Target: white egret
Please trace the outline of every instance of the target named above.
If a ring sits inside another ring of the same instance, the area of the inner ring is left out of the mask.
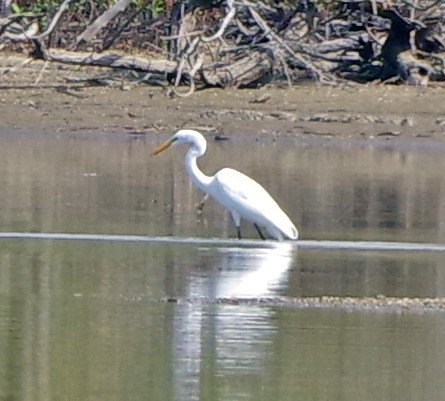
[[[185,167],[194,184],[200,189],[213,198],[230,212],[237,229],[238,238],[241,239],[240,223],[242,218],[254,224],[261,238],[265,239],[259,227],[265,227],[270,235],[278,240],[289,239],[296,240],[298,236],[298,230],[276,202],[263,187],[251,178],[236,170],[229,168],[223,168],[213,176],[207,176],[197,167],[197,158],[201,157],[206,151],[206,139],[197,131],[184,129],[177,132],[167,141],[155,149],[153,154],[157,155],[174,144],[185,144],[190,146],[185,155]]]

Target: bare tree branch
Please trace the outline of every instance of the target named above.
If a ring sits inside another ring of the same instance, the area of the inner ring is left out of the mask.
[[[313,64],[299,55],[275,33],[272,30],[260,15],[251,7],[249,7],[249,10],[254,19],[265,33],[268,36],[274,41],[278,43],[282,48],[298,62],[305,66],[309,70],[315,74],[318,80],[325,82],[329,82],[333,81],[333,79],[313,65]]]
[[[313,0],[295,2],[270,0],[225,0],[191,0],[169,5],[171,13],[158,17],[141,12],[140,4],[130,6],[131,0],[119,0],[91,23],[86,23],[84,31],[76,37],[67,35],[69,43],[76,45],[83,41],[90,41],[97,36],[103,43],[102,50],[109,47],[127,46],[136,43],[144,52],[149,51],[151,55],[146,58],[114,53],[101,54],[66,52],[44,48],[46,36],[58,29],[63,33],[67,30],[58,23],[63,12],[73,12],[67,7],[71,0],[64,0],[45,32],[38,34],[27,30],[19,17],[0,18],[0,35],[26,40],[33,39],[36,46],[35,56],[49,61],[135,70],[151,74],[164,74],[171,86],[171,95],[190,96],[197,86],[242,87],[254,87],[272,81],[286,81],[290,85],[300,78],[309,76],[323,83],[344,82],[344,78],[363,82],[396,77],[401,82],[413,82],[414,72],[445,80],[445,65],[441,62],[445,48],[445,0],[380,0],[338,1],[329,3]],[[158,58],[164,56],[172,60],[152,60],[154,52]],[[220,3],[225,4],[224,16],[220,15]],[[103,29],[114,17],[118,22]],[[18,35],[11,32],[16,25],[19,30]],[[90,21],[97,12],[89,12]],[[0,0],[0,6],[10,0]]]
[[[59,8],[48,27],[43,33],[35,37],[30,38],[32,39],[41,39],[49,35],[53,30],[57,24],[60,18],[67,7],[72,0],[64,0],[64,1]]]
[[[75,45],[77,45],[82,41],[88,42],[106,25],[117,15],[126,9],[131,2],[131,0],[120,0],[109,9],[100,16],[81,34],[77,37]]]
[[[228,25],[234,17],[236,13],[236,9],[233,5],[233,0],[229,0],[227,1],[229,10],[222,23],[218,31],[213,35],[209,37],[202,36],[201,39],[204,42],[208,42],[212,41],[221,37],[225,31]]]

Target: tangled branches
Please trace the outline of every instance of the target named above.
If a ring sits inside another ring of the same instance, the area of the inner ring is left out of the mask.
[[[51,61],[129,69],[163,75],[170,82],[172,93],[181,96],[190,96],[197,86],[256,87],[274,81],[286,81],[289,85],[308,78],[327,84],[334,84],[341,81],[376,82],[396,81],[425,86],[429,78],[443,80],[445,76],[445,60],[443,56],[445,49],[445,3],[439,0],[341,0],[328,2],[304,0],[288,2],[284,0],[265,0],[252,2],[248,0],[229,0],[168,2],[166,10],[161,15],[147,14],[143,8],[133,9],[129,0],[119,0],[110,9],[104,10],[75,35],[70,34],[69,0],[65,0],[43,33],[22,34],[22,39],[34,42],[35,50],[32,55]],[[0,39],[11,38],[9,27],[19,18],[11,13],[0,21]],[[137,46],[150,53],[150,58],[129,56],[127,52],[117,53],[117,49]],[[59,50],[54,48],[51,43],[60,42]],[[188,85],[189,89],[182,94],[182,85]],[[113,54],[103,52],[110,48],[114,50]],[[60,18],[65,9],[66,18]],[[28,20],[39,16],[27,16]]]

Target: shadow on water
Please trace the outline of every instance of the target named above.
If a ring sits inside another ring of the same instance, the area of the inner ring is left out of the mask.
[[[444,297],[443,253],[433,248],[444,242],[443,152],[428,148],[398,148],[381,142],[370,145],[317,143],[290,139],[268,143],[237,139],[222,144],[210,143],[209,156],[202,160],[202,167],[207,173],[228,164],[253,176],[273,193],[302,231],[303,240],[297,250],[295,244],[231,240],[235,233],[226,212],[210,201],[200,217],[194,212],[201,195],[189,182],[182,168],[182,150],[176,149],[162,158],[149,158],[150,151],[161,138],[125,140],[114,137],[37,138],[4,136],[0,137],[0,222],[4,233],[53,233],[45,240],[18,240],[5,234],[0,243],[0,400],[94,399],[125,400],[155,399],[170,400],[395,400],[444,400],[443,370],[445,331],[444,312],[404,309],[380,311],[342,308],[292,307],[273,300],[307,297]],[[73,237],[57,241],[54,233],[85,233],[99,237],[86,241]],[[141,239],[124,241],[129,233]],[[255,238],[249,227],[243,227],[248,236]],[[346,242],[317,242],[311,238]]]

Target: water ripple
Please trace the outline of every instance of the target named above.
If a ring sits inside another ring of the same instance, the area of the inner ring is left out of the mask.
[[[280,246],[281,242],[243,239],[244,240],[232,239],[189,237],[157,236],[128,235],[110,234],[54,233],[13,232],[0,232],[0,239],[46,240],[85,241],[126,242],[155,243],[180,244],[214,245],[217,246],[235,246],[246,248],[274,248]],[[293,248],[308,249],[345,250],[378,251],[433,252],[445,252],[445,244],[431,243],[398,242],[394,241],[339,241],[317,240],[299,240],[285,243]]]

